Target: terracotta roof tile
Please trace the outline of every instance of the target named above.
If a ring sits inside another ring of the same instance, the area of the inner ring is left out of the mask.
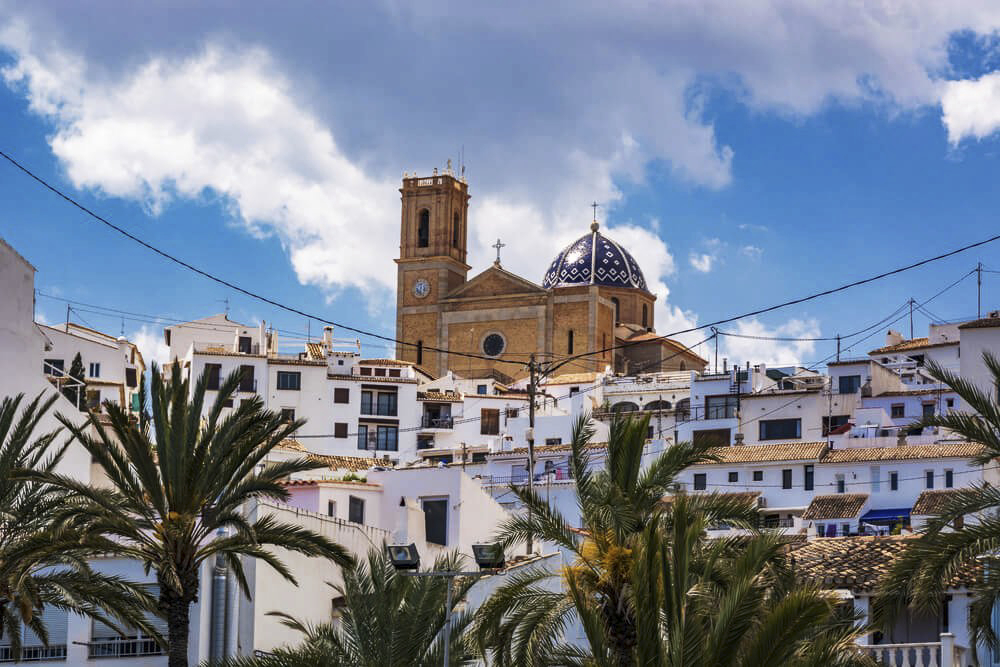
[[[279,448],[289,451],[293,451],[305,454],[307,459],[321,463],[328,466],[334,470],[344,470],[355,472],[367,470],[377,465],[385,465],[385,462],[372,458],[335,455],[324,455],[312,453],[299,441],[287,438],[280,443]]]
[[[943,508],[946,502],[955,496],[959,491],[958,489],[945,489],[941,490],[926,490],[921,493],[914,505],[911,512],[912,515],[921,515],[925,516],[939,513]]]
[[[947,393],[955,393],[950,388],[942,387],[943,388],[931,389],[917,389],[909,390],[887,391],[873,396],[874,398],[883,397],[901,397],[927,395],[935,395]]]
[[[931,343],[929,337],[922,337],[906,340],[894,345],[887,345],[869,352],[869,355],[894,353],[926,348],[958,345],[959,341],[948,341]],[[994,326],[1000,326],[999,324]]]
[[[320,343],[310,343],[305,344],[307,354],[310,359],[317,360],[325,360],[325,351],[323,345]]]
[[[463,401],[463,395],[459,392],[449,390],[444,392],[436,390],[417,391],[417,400],[422,401],[433,401],[454,402],[459,403]]]
[[[359,365],[372,366],[406,367],[414,366],[411,362],[392,359],[362,359],[357,362]]]
[[[894,447],[879,447],[851,448],[831,450],[823,457],[822,463],[851,463],[875,461],[892,461],[949,458],[962,458],[967,459],[981,454],[984,450],[983,446],[977,443],[961,443],[955,444],[921,445],[906,445]]]
[[[988,317],[967,322],[959,325],[958,329],[987,328],[993,328],[1000,327],[1000,318],[992,317]]]
[[[860,537],[816,538],[792,549],[791,556],[797,575],[802,579],[827,588],[848,588],[855,591],[872,591],[887,572],[909,542],[918,536],[858,536]],[[969,567],[962,570],[950,582],[951,587],[967,586],[976,580],[976,568]]]
[[[711,465],[743,463],[807,460],[819,460],[827,450],[826,442],[809,442],[807,443],[792,443],[761,445],[748,445],[711,448],[709,452],[718,458],[718,462],[708,462],[695,465]]]
[[[583,372],[581,373],[571,373],[554,376],[544,381],[544,384],[549,385],[578,384],[585,384],[595,382],[599,374],[595,372]]]
[[[801,517],[807,520],[840,519],[854,518],[858,516],[868,498],[868,494],[844,494],[816,495]]]

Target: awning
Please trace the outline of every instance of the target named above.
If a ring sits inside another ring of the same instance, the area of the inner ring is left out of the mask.
[[[911,508],[898,508],[894,509],[874,509],[869,511],[860,518],[860,521],[865,522],[885,521],[908,520],[911,512]]]

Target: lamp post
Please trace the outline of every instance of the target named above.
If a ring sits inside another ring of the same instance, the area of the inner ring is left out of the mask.
[[[500,573],[505,566],[505,559],[502,547],[499,543],[487,544],[472,544],[473,557],[480,569],[476,571],[419,571],[419,554],[414,543],[407,545],[386,545],[386,551],[391,563],[402,576],[425,577],[441,577],[447,579],[446,608],[443,643],[443,666],[450,667],[450,629],[452,613],[452,584],[454,579],[460,577],[470,577],[475,578]]]

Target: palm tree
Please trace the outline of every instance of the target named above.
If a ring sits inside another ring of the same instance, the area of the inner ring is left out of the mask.
[[[208,374],[202,374],[192,393],[176,362],[168,380],[154,364],[151,383],[151,416],[144,409],[136,421],[116,403],[103,404],[111,425],[107,427],[92,413],[88,422],[96,436],[62,416],[62,422],[87,450],[108,479],[109,487],[97,488],[48,471],[42,479],[73,494],[74,501],[66,504],[61,518],[69,525],[106,537],[113,554],[138,560],[156,572],[159,611],[165,616],[168,629],[168,664],[172,667],[187,667],[190,604],[199,596],[199,573],[202,563],[221,554],[244,593],[250,595],[242,558],[257,558],[267,563],[289,581],[296,582],[291,572],[268,547],[277,547],[316,557],[325,557],[344,567],[353,564],[353,558],[340,546],[310,530],[280,521],[267,513],[250,520],[247,508],[260,500],[285,500],[289,495],[281,482],[291,475],[319,467],[323,464],[303,459],[266,464],[265,459],[276,446],[303,424],[284,421],[279,414],[264,409],[259,397],[244,400],[226,416],[223,411],[239,384],[239,373],[232,373],[222,385],[203,419]],[[141,388],[141,402],[145,407],[145,395]]]
[[[748,499],[726,494],[685,495],[672,486],[679,472],[696,462],[715,460],[707,447],[683,443],[670,447],[643,469],[641,465],[649,417],[614,419],[610,426],[606,468],[592,473],[587,445],[594,432],[585,419],[575,425],[569,466],[576,480],[582,528],[574,528],[553,508],[525,488],[512,489],[531,511],[503,523],[499,537],[508,547],[532,533],[562,549],[573,562],[557,574],[543,567],[531,567],[511,576],[477,612],[471,635],[479,651],[497,665],[545,665],[654,666],[867,664],[849,646],[856,635],[854,619],[840,620],[835,602],[824,592],[801,588],[783,562],[783,546],[777,537],[755,533],[737,540],[708,540],[705,530],[719,521],[750,528],[756,522],[756,509]],[[578,622],[586,637],[583,645],[564,640],[565,630]]]
[[[284,613],[273,613],[283,618],[285,624],[302,632],[305,641],[299,646],[279,649],[266,656],[233,658],[213,667],[438,667],[443,661],[443,630],[446,616],[447,586],[453,585],[450,651],[450,664],[455,665],[465,664],[467,656],[462,635],[470,620],[469,614],[456,611],[474,581],[460,578],[453,584],[447,579],[435,577],[414,577],[399,573],[388,560],[383,550],[371,550],[366,561],[344,575],[344,584],[333,587],[343,599],[343,612],[338,623],[305,624]],[[456,571],[460,569],[461,557],[454,554],[436,560],[433,569],[437,571]]]
[[[105,546],[100,540],[89,540],[74,531],[56,526],[53,518],[66,499],[66,492],[25,477],[26,472],[50,474],[64,455],[68,444],[55,445],[59,429],[35,437],[39,423],[59,396],[54,394],[44,401],[41,395],[26,403],[22,394],[0,401],[0,638],[8,637],[14,660],[21,657],[21,629],[28,627],[47,645],[50,639],[41,615],[47,607],[85,614],[116,626],[127,625],[139,627],[155,638],[156,633],[144,618],[144,611],[154,608],[154,601],[141,589],[119,578],[100,575],[88,567],[86,558],[99,555]]]
[[[873,607],[873,613],[880,626],[889,627],[895,617],[908,607],[918,612],[938,613],[950,582],[962,574],[978,572],[975,585],[970,588],[975,599],[970,608],[969,623],[973,645],[988,644],[993,650],[1000,650],[1000,642],[992,625],[992,616],[1000,594],[1000,487],[983,481],[955,491],[943,504],[938,514],[927,522],[919,539],[912,540],[895,563],[889,576],[883,581]],[[949,430],[965,439],[983,445],[982,453],[972,458],[972,463],[991,467],[1000,456],[1000,401],[995,391],[1000,391],[1000,359],[987,351],[982,356],[991,377],[991,389],[984,389],[933,362],[926,364],[931,376],[955,392],[969,409],[924,417],[915,427],[936,427]],[[974,521],[964,521],[969,516],[975,517]]]
[[[567,659],[576,653],[558,640],[559,632],[580,615],[579,604],[598,610],[603,645],[625,665],[636,644],[637,620],[631,600],[634,542],[659,514],[664,496],[671,491],[678,473],[692,464],[713,459],[707,446],[679,443],[659,454],[646,468],[642,467],[649,417],[615,416],[610,424],[605,469],[593,472],[589,443],[595,432],[588,418],[582,416],[574,426],[569,464],[576,486],[582,528],[575,528],[561,513],[527,487],[511,487],[528,511],[510,518],[499,527],[499,539],[508,548],[532,535],[557,546],[575,561],[565,574],[564,591],[553,591],[548,581],[554,576],[546,570],[531,568],[511,578],[478,612],[474,633],[480,649],[491,654],[501,664],[543,664],[555,655]],[[752,508],[724,496],[710,495],[696,501],[713,520],[751,521],[756,517]]]

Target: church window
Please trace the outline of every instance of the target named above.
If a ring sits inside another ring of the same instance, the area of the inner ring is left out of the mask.
[[[641,325],[645,328],[649,326],[648,321],[648,306],[643,303],[642,308]]]
[[[490,333],[483,339],[482,350],[487,356],[494,357],[498,356],[503,353],[505,346],[505,341],[502,335],[498,333]]]
[[[417,243],[418,247],[425,248],[429,246],[429,220],[430,214],[428,209],[422,209],[419,214],[419,218],[417,234]]]
[[[454,215],[452,240],[452,244],[454,248],[460,248],[460,215],[456,212]]]
[[[614,318],[614,323],[617,325],[620,321],[620,300],[616,297],[612,297],[611,300],[613,306]]]
[[[571,328],[567,334],[567,350],[568,354],[573,354],[574,350],[574,332]]]
[[[418,339],[416,349],[416,361],[417,365],[423,365],[423,341]]]
[[[682,371],[686,370],[686,365],[684,361],[683,360],[679,362],[679,370]]]

